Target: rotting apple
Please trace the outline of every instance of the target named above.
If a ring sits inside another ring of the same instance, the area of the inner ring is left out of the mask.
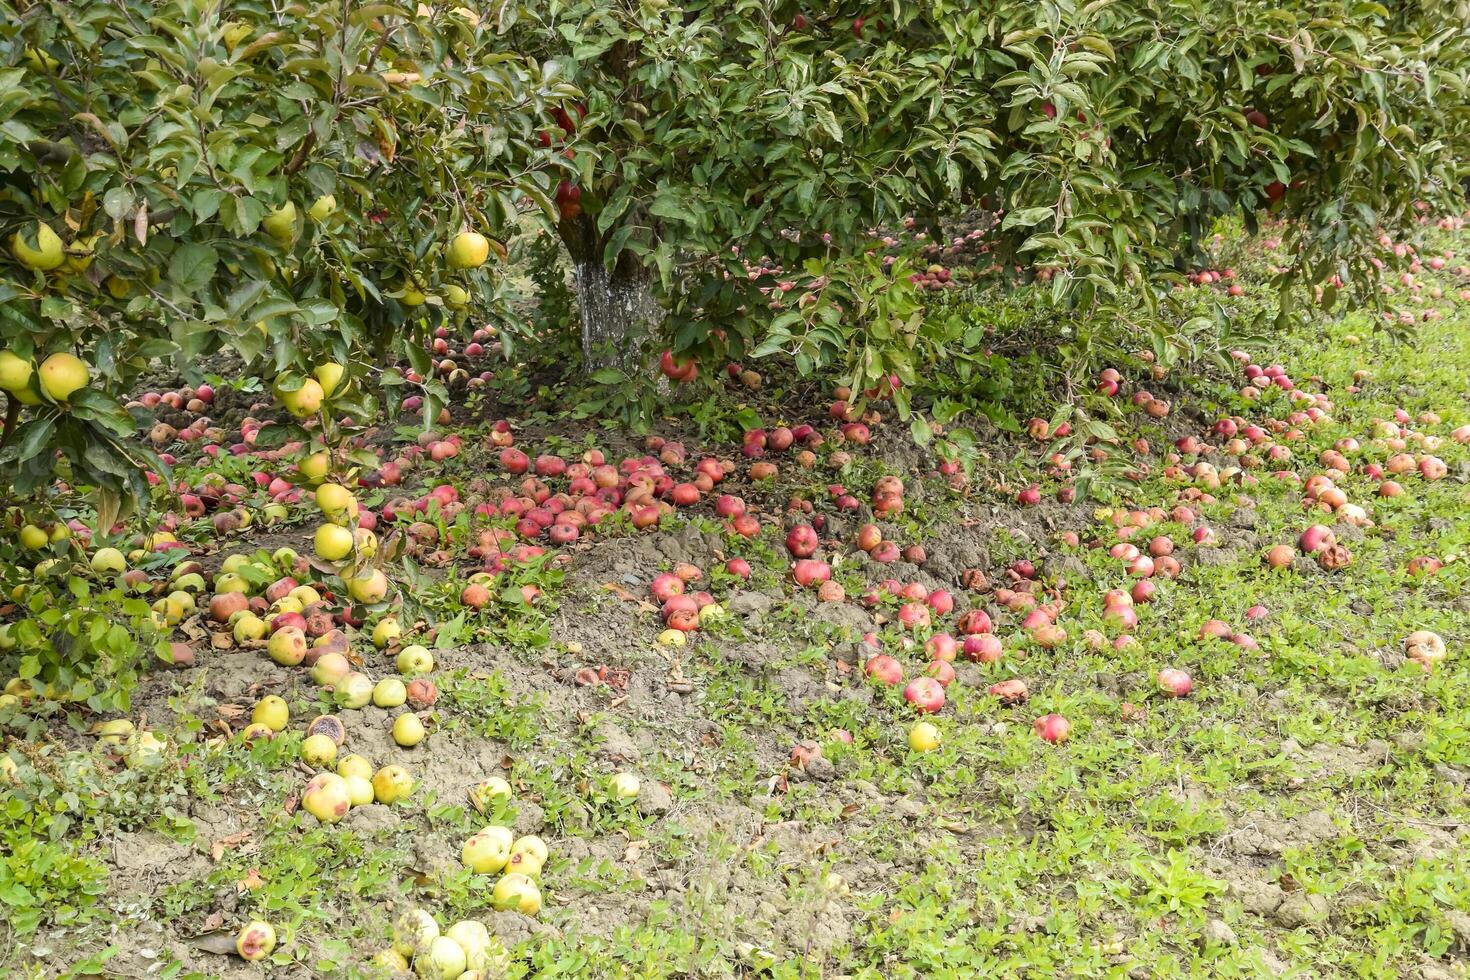
[[[252,920],[240,929],[237,935],[235,945],[236,952],[242,959],[253,962],[263,959],[274,950],[277,939],[274,928],[268,923],[260,920]]]
[[[302,797],[302,806],[322,823],[336,823],[350,810],[351,804],[345,780],[333,772],[321,772],[314,776],[308,783]]]

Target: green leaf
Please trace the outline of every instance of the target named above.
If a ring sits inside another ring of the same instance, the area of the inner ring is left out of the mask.
[[[218,259],[215,249],[208,245],[200,243],[187,243],[178,248],[170,259],[168,270],[169,279],[185,293],[194,293],[203,289],[213,280]]]
[[[1055,215],[1057,209],[1053,206],[1037,206],[1009,212],[1002,220],[1002,231],[1018,227],[1029,227]]]

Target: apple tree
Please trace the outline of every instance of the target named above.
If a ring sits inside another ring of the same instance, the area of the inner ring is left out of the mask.
[[[310,416],[328,406],[365,417],[382,383],[404,380],[385,366],[407,355],[422,376],[431,376],[422,339],[437,323],[498,299],[503,230],[521,209],[552,210],[553,172],[566,162],[536,145],[535,128],[549,106],[577,95],[553,70],[509,52],[505,35],[515,8],[423,7],[414,3],[219,3],[202,0],[126,0],[103,4],[0,2],[0,385],[8,400],[0,472],[16,491],[32,491],[56,478],[105,491],[112,499],[146,497],[145,469],[158,465],[118,397],[153,363],[172,362],[197,379],[200,356],[231,351],[265,377],[296,416]]]
[[[590,367],[638,368],[639,338],[666,333],[677,350],[727,348],[792,353],[803,371],[828,362],[844,367],[854,388],[927,369],[915,319],[888,325],[877,338],[845,303],[781,303],[787,289],[808,295],[837,280],[868,275],[872,232],[917,214],[922,225],[960,209],[982,207],[1001,216],[992,248],[1013,274],[1049,280],[1051,300],[1084,315],[1116,300],[1159,308],[1221,214],[1289,218],[1298,280],[1338,282],[1364,296],[1375,285],[1367,248],[1381,229],[1409,226],[1423,206],[1458,202],[1470,128],[1470,38],[1429,6],[1299,0],[1273,5],[1237,0],[1207,6],[1174,2],[837,3],[689,0],[649,5],[561,0],[537,4],[513,29],[517,48],[558,62],[585,97],[556,108],[542,139],[571,156],[577,172],[558,186],[559,233],[572,259],[582,312],[582,347]]]

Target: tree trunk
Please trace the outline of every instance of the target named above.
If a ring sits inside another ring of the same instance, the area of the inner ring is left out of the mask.
[[[561,221],[557,229],[571,257],[581,325],[584,368],[590,373],[605,367],[612,367],[634,375],[646,374],[648,366],[647,348],[665,314],[653,293],[653,274],[630,252],[621,253],[610,271],[603,260],[605,240],[597,234],[593,218],[583,214]]]

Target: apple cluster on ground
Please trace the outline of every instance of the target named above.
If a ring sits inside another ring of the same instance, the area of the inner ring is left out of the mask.
[[[1181,412],[1146,386],[1177,386],[1147,351],[1098,373],[1094,384],[1135,434],[1086,440],[1082,457],[1061,451],[1073,427],[1033,418],[1024,430],[1036,452],[1003,475],[940,461],[899,474],[871,467],[870,441],[901,438],[884,407],[896,377],[867,392],[860,412],[849,389],[834,389],[825,418],[747,430],[739,444],[692,452],[685,440],[654,436],[623,454],[588,443],[575,454],[506,417],[479,435],[439,428],[404,446],[339,419],[347,446],[329,445],[319,418],[348,379],[342,365],[320,364],[296,390],[276,389],[277,402],[320,441],[254,449],[269,406],[255,404],[232,435],[206,418],[217,395],[208,385],[142,395],[137,404],[196,417],[182,428],[158,421],[148,435],[171,462],[199,453],[169,495],[177,502],[144,530],[121,524],[102,535],[80,518],[11,520],[35,580],[81,572],[148,598],[176,668],[207,670],[214,651],[251,650],[284,669],[332,710],[294,720],[287,700],[275,692],[258,699],[232,741],[300,737],[300,808],[324,825],[337,824],[356,807],[411,805],[417,784],[411,766],[378,764],[353,750],[342,715],[372,707],[389,712],[392,743],[431,754],[444,709],[435,680],[435,623],[425,620],[398,571],[406,561],[451,583],[463,616],[480,623],[555,598],[520,572],[577,567],[603,540],[667,533],[701,522],[725,542],[719,562],[673,561],[640,577],[641,595],[623,596],[640,610],[647,645],[672,661],[715,649],[742,592],[773,589],[794,604],[860,607],[871,625],[856,638],[856,656],[836,668],[893,697],[913,766],[943,751],[954,725],[971,723],[983,689],[993,730],[1028,729],[1048,752],[1089,737],[1051,690],[1030,708],[1047,651],[1137,652],[1151,609],[1232,535],[1221,507],[1247,509],[1268,482],[1300,494],[1298,524],[1260,553],[1261,596],[1235,622],[1211,609],[1197,639],[1260,652],[1254,630],[1271,629],[1270,575],[1353,575],[1355,542],[1375,528],[1375,508],[1451,478],[1470,444],[1463,404],[1414,413],[1401,408],[1347,432],[1338,420],[1339,405],[1373,386],[1370,368],[1340,392],[1238,349],[1223,410]],[[1084,507],[1072,529],[1016,535],[1029,551],[994,568],[960,567],[937,585],[910,499],[1004,506],[1020,526],[1034,510],[1076,504],[1079,467],[1120,461],[1127,482],[1162,494]],[[475,875],[493,876],[492,907],[534,918],[543,908],[543,874],[556,845],[492,818],[517,789],[500,774],[484,774],[468,800],[484,825],[462,841],[461,864]],[[501,975],[515,955],[478,920],[456,921],[442,930],[428,909],[405,911],[373,961],[388,970],[460,979]],[[1426,259],[1392,242],[1410,262],[1401,283],[1420,323],[1454,312],[1470,274],[1449,249]],[[1150,649],[1151,687],[1116,708],[1129,725],[1210,693],[1210,685],[1162,647]],[[105,759],[134,769],[170,765],[170,734],[121,718],[97,720],[91,730]],[[47,397],[60,402],[89,382],[87,364],[62,354],[33,365],[0,351],[0,390],[30,393],[32,369]],[[1458,638],[1421,626],[1392,639],[1426,676],[1453,659]],[[240,922],[235,952],[250,962],[280,953],[279,924],[258,909]],[[633,808],[645,786],[635,772],[581,773],[587,798]],[[17,677],[7,682],[0,707],[67,696]],[[1457,556],[1422,553],[1402,569],[1411,582],[1437,576]],[[578,668],[576,685],[616,691],[627,678],[608,666]],[[803,739],[788,752],[792,772],[822,768],[822,742]],[[1194,284],[1243,291],[1234,269],[1197,272]],[[252,548],[262,524],[293,534],[298,547]],[[1066,572],[1062,556],[1089,556],[1108,585]],[[665,354],[662,370],[674,382],[692,381],[697,368]],[[456,240],[451,262],[484,262],[483,248]],[[476,329],[462,355],[482,357],[494,328]],[[15,605],[0,626],[0,652],[14,645]],[[968,682],[976,687],[962,721],[951,704]],[[450,357],[436,370],[484,385]],[[823,735],[828,744],[854,744],[841,727]],[[250,468],[221,472],[211,464],[229,457]],[[941,254],[964,255],[970,240],[955,239]],[[448,358],[453,337],[439,336],[432,350]]]

